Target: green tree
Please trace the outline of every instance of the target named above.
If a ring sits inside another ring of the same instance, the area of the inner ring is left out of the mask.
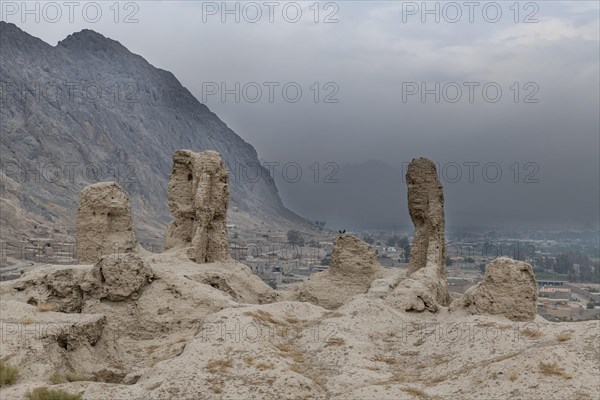
[[[592,267],[592,278],[591,280],[592,282],[600,284],[600,263],[595,263]]]
[[[410,244],[409,240],[407,236],[403,236],[403,237],[399,239],[397,244],[398,246],[399,247],[404,249],[408,246],[410,246]]]
[[[290,230],[287,232],[287,236],[288,244],[297,246],[301,247],[304,246],[305,241],[300,231],[296,230]]]
[[[547,272],[551,272],[549,271],[554,270],[555,262],[555,261],[552,257],[544,256],[542,262],[544,271]]]
[[[326,221],[322,221],[316,220],[315,222],[314,220],[314,225],[316,225],[321,232],[326,224]]]
[[[558,273],[564,274],[568,274],[569,272],[573,272],[573,263],[574,265],[572,254],[568,253],[569,254],[560,254],[556,256],[555,260],[554,271]]]
[[[592,267],[593,266],[581,264],[583,265],[580,265],[579,274],[579,281],[582,282],[589,282],[593,281],[593,271]]]
[[[362,240],[367,243],[371,245],[374,243],[374,239],[371,235],[367,234],[365,234]]]
[[[586,307],[588,309],[594,309],[594,302],[592,301],[588,301]]]
[[[389,238],[388,239],[386,243],[388,247],[395,247],[400,242],[401,238],[397,235],[395,233],[395,235]]]
[[[408,263],[410,258],[410,254],[411,248],[410,244],[407,243],[403,248],[404,251],[404,255],[405,263]]]
[[[409,239],[407,236],[403,236],[400,240],[399,245],[404,250],[404,254],[405,262],[408,263],[409,261],[410,256],[411,246]]]

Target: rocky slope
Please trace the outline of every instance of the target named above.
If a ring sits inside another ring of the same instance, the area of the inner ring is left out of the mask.
[[[14,25],[0,21],[0,73],[2,106],[0,115],[2,172],[0,182],[2,239],[45,238],[56,240],[72,240],[77,196],[80,189],[89,184],[104,181],[117,181],[129,195],[140,242],[162,245],[164,228],[170,219],[167,204],[167,182],[171,167],[171,156],[176,149],[215,150],[221,154],[230,172],[231,193],[229,223],[251,226],[265,221],[272,226],[302,224],[302,220],[283,206],[274,183],[266,169],[260,167],[256,151],[191,94],[171,73],[154,67],[140,56],[132,53],[119,43],[89,29],[74,33],[53,46],[27,34]],[[251,179],[258,170],[261,179]]]

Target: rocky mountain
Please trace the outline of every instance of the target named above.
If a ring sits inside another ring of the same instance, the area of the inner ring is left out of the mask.
[[[172,165],[171,155],[178,149],[189,149],[194,151],[215,150],[221,153],[230,173],[231,192],[228,222],[252,228],[259,224],[282,227],[305,223],[302,219],[284,207],[268,170],[260,165],[256,151],[187,90],[172,73],[155,67],[117,42],[91,30],[73,33],[53,47],[8,23],[0,22],[1,135],[0,151],[2,167],[0,184],[2,213],[2,239],[43,238],[53,240],[73,239],[74,219],[78,193],[85,185],[102,181],[117,181],[130,196],[140,243],[162,245],[165,227],[171,217],[167,206],[167,183]]]

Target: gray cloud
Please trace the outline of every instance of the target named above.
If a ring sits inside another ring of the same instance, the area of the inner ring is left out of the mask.
[[[254,145],[262,159],[281,163],[298,162],[303,168],[303,179],[293,184],[276,175],[282,197],[294,210],[313,218],[337,220],[394,221],[400,224],[407,222],[404,187],[401,179],[402,164],[417,156],[428,156],[444,166],[471,162],[496,163],[502,167],[502,180],[493,184],[480,177],[470,184],[464,176],[458,183],[445,182],[449,223],[457,225],[513,224],[554,226],[586,223],[598,224],[600,199],[599,46],[598,2],[536,2],[538,23],[521,23],[533,9],[521,9],[518,24],[508,2],[502,2],[503,17],[496,23],[489,23],[476,12],[474,24],[467,21],[465,13],[459,23],[419,22],[420,15],[403,17],[407,2],[336,2],[338,23],[323,24],[322,19],[335,9],[320,9],[319,23],[315,23],[311,2],[301,3],[304,17],[297,23],[288,23],[277,12],[273,24],[264,18],[256,23],[221,23],[218,15],[207,16],[207,22],[202,21],[202,2],[139,2],[138,23],[114,23],[107,3],[102,20],[94,24],[77,17],[73,23],[63,20],[56,23],[22,23],[14,16],[2,18],[53,44],[73,32],[87,27],[117,40],[158,67],[172,71],[191,92],[202,100],[208,81],[227,85],[272,82],[295,82],[303,89],[302,99],[296,103],[286,102],[278,88],[273,103],[267,101],[265,90],[260,102],[234,101],[230,94],[223,103],[218,95],[208,96],[206,104],[243,138]],[[502,98],[496,103],[486,102],[479,88],[473,103],[468,102],[465,90],[460,101],[435,103],[431,94],[423,104],[418,94],[403,102],[403,82],[457,83],[464,89],[463,82],[496,83],[502,88]],[[315,184],[310,166],[318,162],[321,169],[327,162],[335,162],[340,168],[338,184]],[[386,178],[362,176],[354,165],[377,159],[382,163],[368,166]],[[538,183],[523,183],[526,163],[536,163]],[[326,95],[334,91],[326,83],[335,82],[337,103],[322,103]],[[518,184],[510,167],[519,162]],[[523,103],[533,91],[539,103]],[[318,103],[314,103],[315,81],[319,87]],[[515,82],[519,87],[518,103],[514,102]],[[335,203],[347,215],[336,215]],[[336,191],[347,196],[336,197]]]

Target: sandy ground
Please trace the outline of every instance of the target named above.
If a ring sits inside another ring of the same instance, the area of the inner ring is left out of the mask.
[[[398,311],[379,294],[358,294],[333,311],[307,302],[285,301],[240,263],[195,264],[178,253],[144,254],[144,260],[154,273],[151,281],[129,298],[115,302],[79,291],[78,284],[94,266],[46,266],[28,272],[17,280],[0,283],[0,357],[21,371],[17,383],[0,388],[1,399],[23,399],[26,391],[41,385],[82,394],[84,399],[313,399],[600,399],[600,322],[552,323],[538,317],[532,322],[515,322],[499,316],[469,315],[442,307],[438,313]],[[75,381],[52,385],[51,375],[78,376]]]

